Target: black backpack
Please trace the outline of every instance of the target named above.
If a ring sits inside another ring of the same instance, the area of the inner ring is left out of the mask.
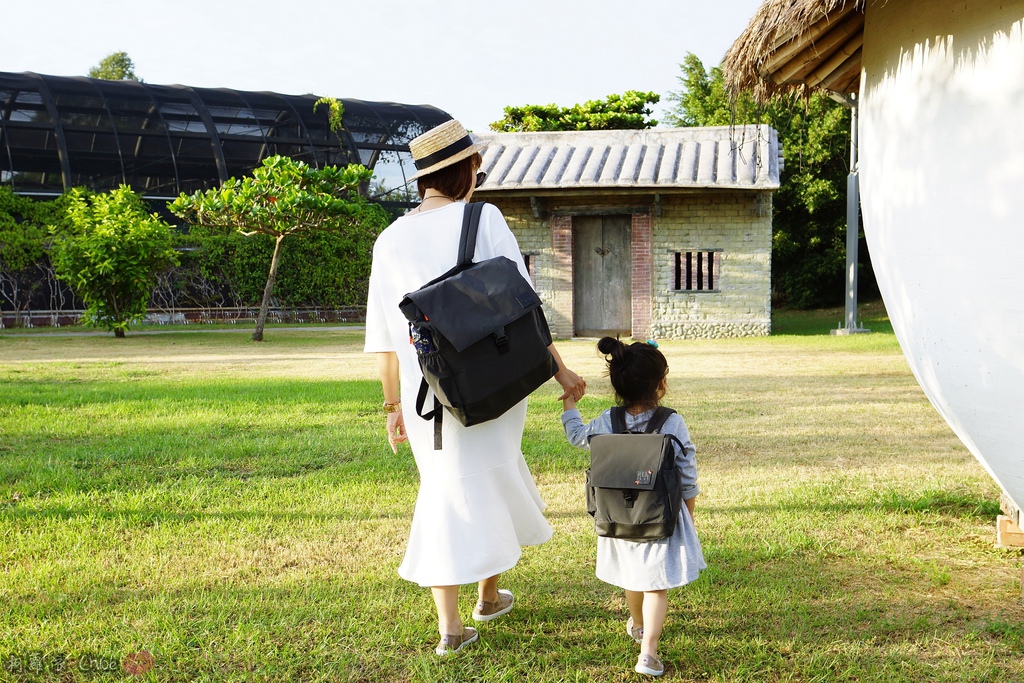
[[[682,506],[682,485],[680,473],[675,465],[675,447],[684,448],[675,435],[656,433],[674,411],[660,406],[649,420],[644,432],[628,432],[622,407],[614,407],[611,411],[613,433],[596,435],[590,439],[591,464],[586,474],[587,509],[594,520],[596,535],[633,541],[650,541],[671,537]]]
[[[440,450],[442,407],[467,427],[499,417],[553,376],[559,370],[548,348],[552,340],[539,298],[513,261],[503,256],[472,263],[479,223],[484,203],[469,203],[465,209],[457,263],[452,269],[403,298],[399,308],[410,322],[410,332],[423,376],[416,403],[417,414],[424,419],[434,419],[434,448]],[[433,411],[423,413],[428,387],[434,394]]]

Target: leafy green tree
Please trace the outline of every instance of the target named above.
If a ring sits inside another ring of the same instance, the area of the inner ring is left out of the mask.
[[[51,280],[48,275],[50,269],[49,250],[51,239],[48,226],[66,223],[66,198],[62,196],[52,201],[34,201],[29,198],[15,194],[9,187],[0,186],[0,296],[10,304],[15,312],[15,326],[21,326],[21,311],[27,307],[34,293],[46,282]]]
[[[725,88],[721,68],[706,69],[695,55],[687,54],[681,66],[681,90],[670,94],[668,99],[674,103],[665,120],[672,126],[713,126],[767,123],[778,131],[786,162],[779,189],[774,196],[772,277],[775,300],[800,309],[839,304],[843,301],[846,242],[846,187],[849,151],[849,112],[843,105],[818,92],[806,98],[792,96],[779,98],[761,107],[745,92],[732,99]],[[861,289],[871,295],[877,291],[869,261],[861,257],[863,271],[860,275]]]
[[[15,312],[15,326],[21,326],[20,314],[40,281],[32,275],[33,267],[44,258],[47,233],[46,228],[32,220],[32,200],[17,195],[7,187],[0,186],[0,295],[11,304]]]
[[[103,58],[98,65],[91,68],[87,75],[91,78],[110,80],[127,80],[140,81],[135,72],[135,64],[126,52],[121,51],[110,54]]]
[[[123,338],[128,327],[145,316],[150,294],[159,273],[164,269],[177,263],[170,226],[154,213],[148,213],[144,200],[125,185],[107,193],[93,194],[77,189],[69,191],[67,204],[68,230],[54,229],[54,241],[51,255],[58,277],[67,282],[86,306],[83,318],[84,323],[114,331],[115,337]]]
[[[380,220],[378,213],[383,211],[360,196],[358,190],[361,185],[369,182],[373,172],[354,163],[344,168],[328,166],[319,170],[285,156],[273,156],[265,159],[252,175],[238,180],[232,177],[220,187],[191,195],[183,194],[168,206],[171,211],[196,226],[236,230],[244,236],[264,235],[273,239],[273,249],[253,341],[262,341],[264,328],[273,294],[279,266],[282,244],[287,236],[321,231],[366,232],[367,225]]]
[[[520,132],[631,129],[643,129],[655,127],[658,121],[649,118],[653,110],[647,105],[659,103],[660,97],[657,93],[630,90],[621,95],[611,94],[604,100],[594,100],[564,108],[554,104],[540,105],[508,106],[504,108],[504,118],[488,125],[492,130],[500,132]]]

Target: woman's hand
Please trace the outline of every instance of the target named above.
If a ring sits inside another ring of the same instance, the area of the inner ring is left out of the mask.
[[[565,367],[561,367],[559,371],[555,374],[556,381],[560,384],[564,391],[559,400],[564,400],[571,397],[574,402],[579,400],[585,394],[586,388],[586,381],[581,377],[571,370]]]
[[[567,368],[561,358],[553,342],[548,348],[560,370],[553,376],[563,389],[563,393],[557,400],[564,400],[571,396],[576,402],[585,394],[586,386],[585,380],[574,372]]]
[[[407,442],[408,438],[405,427],[403,414],[400,408],[397,412],[387,413],[387,429],[389,444],[393,452],[397,454],[397,444]]]

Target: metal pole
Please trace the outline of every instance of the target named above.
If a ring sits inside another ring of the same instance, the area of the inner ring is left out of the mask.
[[[846,269],[845,324],[841,329],[833,330],[833,334],[848,334],[869,332],[869,330],[860,327],[857,318],[858,262],[859,238],[859,180],[857,151],[858,141],[857,135],[858,127],[858,103],[855,95],[850,94],[845,100],[851,112],[850,159],[850,170],[847,181],[847,214]]]
[[[846,316],[846,326],[848,330],[854,330],[858,328],[857,319],[857,304],[859,229],[859,187],[857,170],[857,123],[858,107],[855,101],[851,109],[850,171],[847,181],[847,273]]]

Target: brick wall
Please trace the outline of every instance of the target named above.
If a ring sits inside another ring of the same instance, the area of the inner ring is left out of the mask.
[[[643,209],[632,218],[632,309],[634,338],[696,338],[770,335],[771,194],[766,191],[718,191],[661,195],[661,216],[652,211],[652,194],[616,197],[604,195],[540,198],[541,218],[536,218],[529,198],[491,193],[478,198],[495,204],[502,210],[524,253],[531,255],[535,286],[540,294],[554,336],[568,339],[573,333],[572,217],[572,208],[604,206],[613,214],[616,206]],[[674,252],[720,250],[720,281],[716,292],[674,291]]]
[[[632,277],[632,336],[637,339],[646,339],[651,335],[652,323],[653,247],[652,233],[653,223],[651,214],[633,213],[631,231]]]
[[[654,268],[652,307],[652,332],[656,338],[681,338],[761,336],[770,334],[771,324],[770,274],[771,262],[771,194],[766,192],[734,191],[663,197],[662,216],[656,219],[653,242]],[[706,292],[674,291],[674,252],[718,250],[721,261],[716,291]]]

